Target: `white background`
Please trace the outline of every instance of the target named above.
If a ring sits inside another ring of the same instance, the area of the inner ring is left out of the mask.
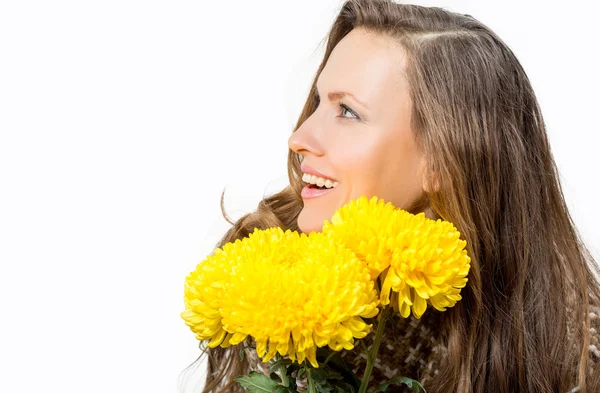
[[[262,196],[286,186],[287,139],[297,119],[309,85],[324,49],[320,44],[341,4],[339,0],[205,1],[35,1],[0,1],[0,375],[0,392],[176,392],[180,372],[198,357],[198,342],[178,314],[183,310],[183,284],[186,275],[208,254],[229,226],[220,216],[219,193],[227,186],[226,206],[234,219],[254,209]],[[530,77],[544,113],[553,150],[574,219],[594,253],[599,257],[598,171],[600,167],[598,45],[597,16],[590,1],[456,1],[418,2],[472,15],[494,29],[514,51]]]

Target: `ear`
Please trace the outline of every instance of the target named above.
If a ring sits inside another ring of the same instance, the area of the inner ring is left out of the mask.
[[[434,192],[438,192],[440,187],[439,182],[439,178],[437,173],[429,173],[426,159],[422,157],[421,163],[421,167],[422,187],[425,192],[430,193]]]

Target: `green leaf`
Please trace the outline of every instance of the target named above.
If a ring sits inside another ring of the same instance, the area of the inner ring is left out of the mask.
[[[321,368],[317,369],[311,368],[310,371],[313,381],[318,382],[324,382],[326,379],[326,375],[325,371]]]
[[[274,381],[278,383],[282,383],[282,381],[279,375],[275,372],[271,372],[270,374],[270,378]]]
[[[239,376],[234,379],[242,386],[247,389],[248,393],[272,393],[278,384],[266,375],[260,373],[255,371],[251,371],[248,376]]]
[[[332,389],[333,388],[329,385],[325,383],[325,384],[316,383],[315,385],[317,392],[322,393],[330,393]]]
[[[349,393],[353,393],[358,391],[360,385],[360,381],[356,377],[353,372],[351,367],[340,357],[338,352],[336,355],[330,358],[326,366],[322,368],[332,371],[328,378],[335,380],[337,380],[335,384],[341,386],[345,391]],[[341,375],[341,382],[338,378],[338,375]]]
[[[405,377],[395,377],[386,382],[381,384],[374,389],[371,393],[375,393],[380,392],[386,393],[390,385],[395,384],[404,384],[413,390],[413,392],[417,393],[422,390],[425,393],[426,391],[421,384],[417,381],[413,379]]]
[[[304,367],[301,367],[298,371],[297,376],[297,378],[301,378],[306,372],[308,370]]]
[[[289,388],[282,385],[278,385],[273,389],[273,393],[290,393],[292,392]]]
[[[314,385],[315,390],[319,393],[330,393],[333,388],[328,382],[326,378],[326,372],[322,368],[318,369],[313,368],[308,366],[307,371],[309,380],[311,380]]]
[[[327,380],[343,380],[344,378],[341,372],[338,371],[331,367],[325,366],[323,366],[323,370],[325,371],[325,375]]]

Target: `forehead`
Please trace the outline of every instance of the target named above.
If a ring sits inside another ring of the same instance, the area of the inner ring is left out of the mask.
[[[405,95],[408,86],[403,75],[405,64],[405,57],[403,49],[390,38],[355,28],[336,45],[318,79],[317,84],[318,90],[322,92],[339,90],[346,91],[354,95],[371,107],[383,99],[402,99]]]

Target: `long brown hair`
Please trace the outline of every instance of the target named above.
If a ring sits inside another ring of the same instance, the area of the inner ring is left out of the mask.
[[[390,0],[351,0],[344,3],[329,32],[324,57],[313,80],[311,89],[294,131],[316,110],[317,103],[313,94],[317,79],[337,43],[355,27],[388,37],[406,52],[407,66],[403,71],[408,81],[413,107],[411,122],[417,142],[427,158],[427,171],[435,180],[435,187],[427,192],[430,207],[437,216],[454,224],[467,242],[467,250],[472,260],[468,286],[462,291],[463,299],[455,307],[444,312],[439,333],[448,348],[447,357],[426,388],[429,393],[472,392],[562,392],[577,384],[582,392],[600,391],[598,377],[588,376],[589,303],[600,296],[597,265],[582,241],[567,208],[547,136],[543,117],[528,77],[514,54],[494,32],[472,17],[438,8],[394,3]],[[299,231],[297,217],[302,208],[300,156],[289,150],[288,171],[290,186],[260,202],[257,210],[234,223],[228,219],[221,200],[223,214],[233,226],[219,242],[218,247],[248,235],[255,228],[280,227]],[[204,393],[214,390],[234,392],[243,391],[232,378],[247,371],[247,364],[238,357],[240,346],[208,350],[208,371]]]

